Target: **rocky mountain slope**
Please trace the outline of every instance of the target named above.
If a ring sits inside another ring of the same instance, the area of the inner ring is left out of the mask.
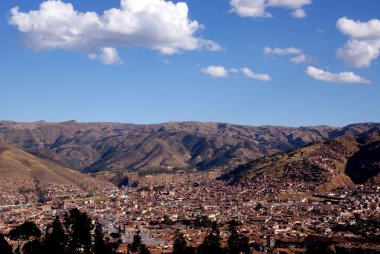
[[[264,157],[239,166],[230,172],[220,178],[234,183],[243,182],[262,177],[272,177],[285,182],[304,183],[308,185],[310,190],[326,190],[342,186],[346,186],[355,183],[357,184],[370,183],[380,184],[380,130],[368,134],[356,136],[348,135],[328,140],[324,142],[319,142],[285,153],[281,153],[268,157]]]
[[[371,132],[380,128],[380,124],[360,124],[337,128],[325,126],[292,128],[284,127],[262,126],[256,127],[235,125],[220,123],[176,122],[152,125],[140,125],[113,123],[78,123],[74,121],[59,123],[36,122],[32,123],[25,123],[2,121],[0,125],[0,143],[14,145],[39,157],[54,161],[64,166],[85,172],[97,172],[101,171],[114,172],[189,169],[205,170],[213,168],[223,168],[228,169],[257,158],[291,150],[305,145],[314,142],[351,133]]]
[[[36,157],[24,151],[9,145],[5,146],[0,146],[0,205],[8,204],[28,203],[32,203],[40,201],[47,201],[57,199],[92,196],[93,195],[99,195],[116,187],[109,183],[92,178],[70,169],[65,168],[53,162]]]

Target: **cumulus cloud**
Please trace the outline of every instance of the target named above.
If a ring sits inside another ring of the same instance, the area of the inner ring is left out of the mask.
[[[290,60],[292,63],[297,64],[303,63],[307,61],[307,56],[303,54],[301,55],[290,59]]]
[[[371,65],[372,61],[378,58],[380,54],[380,20],[376,19],[372,19],[367,22],[355,21],[344,17],[337,20],[337,27],[340,32],[350,37],[346,44],[345,44],[337,50],[337,56],[343,59],[346,65],[359,68],[365,67],[369,67]]]
[[[337,22],[337,26],[340,31],[344,34],[351,37],[358,39],[380,39],[380,20],[376,19],[373,19],[367,22],[356,21],[346,18],[348,17],[342,17],[344,18],[340,18]]]
[[[256,73],[254,72],[250,69],[246,67],[245,67],[241,69],[241,71],[246,77],[257,80],[264,81],[270,81],[271,79],[271,78],[268,74],[260,73]]]
[[[296,55],[303,54],[303,51],[300,49],[292,47],[290,48],[275,48],[265,47],[264,49],[264,53],[267,55]]]
[[[196,33],[204,27],[196,21],[189,18],[187,4],[183,2],[174,3],[170,1],[160,0],[121,0],[120,8],[114,8],[104,11],[101,15],[94,12],[80,12],[74,9],[73,4],[65,3],[60,0],[47,0],[41,4],[38,10],[23,12],[17,6],[11,9],[9,23],[17,27],[23,35],[24,41],[27,46],[37,51],[60,49],[83,52],[93,55],[102,50],[99,59],[103,59],[107,62],[110,55],[116,52],[114,48],[119,46],[128,47],[140,46],[159,51],[163,54],[171,55],[183,51],[190,51],[202,49],[213,51],[217,51],[222,49],[220,45],[213,41],[197,37]]]
[[[227,78],[228,76],[228,71],[222,66],[207,66],[209,67],[202,68],[201,71],[206,74],[214,78]]]
[[[101,49],[101,53],[99,56],[99,60],[103,63],[108,65],[117,64],[122,64],[123,62],[120,58],[118,54],[118,51],[114,48],[113,48],[106,47]]]
[[[227,70],[225,67],[221,66],[207,66],[209,67],[202,68],[201,71],[206,74],[212,77],[213,78],[225,78],[229,77],[229,73],[240,74],[242,74],[247,77],[253,79],[263,81],[270,81],[271,77],[267,74],[263,73],[257,73],[246,67],[242,68],[231,68]]]
[[[302,55],[297,56],[290,59],[290,62],[294,64],[299,64],[303,63],[306,64],[310,64],[318,62],[318,58],[305,55],[306,54],[302,54]]]
[[[316,61],[316,59],[312,57],[308,56],[303,53],[303,50],[296,48],[292,47],[288,48],[275,48],[265,47],[264,50],[264,54],[267,55],[285,56],[288,55],[294,55],[295,57],[290,58],[289,61],[294,64],[307,63],[312,63]]]
[[[281,8],[290,9],[294,10],[292,16],[296,18],[303,18],[307,16],[305,11],[302,8],[306,5],[312,4],[312,0],[230,0],[231,10],[236,13],[241,17],[266,18],[272,17],[272,15],[265,9],[270,8]]]
[[[291,15],[293,16],[291,17],[298,18],[306,18],[307,16],[306,12],[302,9],[298,9],[294,11],[293,11]]]
[[[312,66],[309,66],[306,71],[307,75],[317,80],[321,80],[322,81],[336,83],[355,84],[367,84],[371,83],[370,81],[362,77],[357,75],[352,72],[341,72],[336,74],[316,68]]]

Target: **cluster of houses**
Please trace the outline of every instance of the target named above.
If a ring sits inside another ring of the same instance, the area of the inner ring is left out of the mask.
[[[206,227],[199,227],[196,223],[202,216],[219,223],[222,241],[225,246],[228,236],[227,222],[233,219],[240,223],[239,232],[249,238],[253,253],[277,251],[279,253],[306,253],[306,249],[322,245],[331,246],[346,253],[356,253],[355,250],[366,249],[368,253],[380,253],[380,245],[366,240],[365,237],[347,229],[351,225],[355,224],[359,214],[361,219],[380,221],[380,186],[356,186],[341,188],[334,191],[322,194],[307,193],[305,184],[300,182],[282,182],[278,180],[254,181],[240,185],[228,185],[224,182],[194,176],[164,183],[150,179],[143,187],[124,187],[117,192],[113,191],[99,198],[86,198],[77,200],[24,205],[19,206],[15,209],[10,207],[0,207],[0,233],[6,233],[15,226],[25,221],[34,221],[42,230],[57,215],[63,215],[69,208],[78,208],[100,221],[107,233],[117,232],[121,234],[124,243],[131,242],[133,235],[140,231],[143,242],[148,245],[152,253],[164,253],[171,252],[174,232],[177,228],[186,236],[189,246],[199,246],[210,229]],[[380,229],[376,229],[375,236],[380,236]]]

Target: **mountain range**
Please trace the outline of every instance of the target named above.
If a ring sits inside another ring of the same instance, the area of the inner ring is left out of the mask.
[[[178,170],[208,170],[218,168],[227,171],[257,159],[293,150],[314,143],[338,137],[353,135],[367,135],[380,129],[380,124],[374,123],[355,124],[337,128],[327,126],[301,127],[297,128],[274,126],[246,126],[221,123],[179,122],[143,125],[116,123],[79,123],[75,121],[52,123],[42,121],[38,122],[27,123],[8,121],[0,121],[0,144],[14,146],[38,157],[84,173],[117,175],[115,183],[122,181],[125,173],[132,172],[172,172]]]

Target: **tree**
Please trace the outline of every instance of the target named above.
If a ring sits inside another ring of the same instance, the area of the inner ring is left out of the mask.
[[[237,227],[239,224],[234,220],[233,220],[229,222],[229,232],[230,234],[227,243],[228,254],[241,254],[239,253],[249,254],[250,252],[250,248],[248,238],[242,235],[237,232]]]
[[[187,244],[187,241],[183,234],[178,230],[176,230],[175,233],[174,241],[173,246],[173,254],[181,254],[185,253],[186,248]]]
[[[262,208],[263,208],[263,205],[261,203],[257,203],[255,207],[255,210],[258,211]]]
[[[139,254],[151,254],[151,253],[148,248],[147,248],[145,244],[142,244],[140,247],[140,249]]]
[[[173,225],[174,223],[170,218],[168,215],[164,215],[163,219],[162,224],[167,225]]]
[[[205,228],[210,227],[212,226],[212,222],[209,218],[208,216],[197,216],[197,217],[194,223],[194,226],[199,228],[201,227]]]
[[[49,253],[60,254],[65,254],[66,252],[67,245],[68,241],[68,238],[64,231],[63,226],[58,215],[55,219],[51,224],[50,223],[47,227],[45,235],[45,239],[43,242],[43,250],[45,254],[51,254]]]
[[[137,231],[136,235],[134,235],[132,244],[129,244],[128,247],[128,253],[133,253],[146,254],[150,254],[150,252],[148,248],[147,248],[145,244],[142,244],[141,236],[140,235],[140,231]]]
[[[98,222],[96,222],[95,225],[94,236],[94,240],[93,253],[96,254],[112,254],[116,253],[116,249],[117,249],[120,243],[119,241],[114,243],[111,243],[105,240],[103,230],[101,224]]]
[[[4,237],[4,235],[2,234],[0,234],[0,253],[5,254],[12,254],[12,249],[11,247]]]
[[[98,222],[95,223],[94,238],[94,242],[93,253],[96,254],[102,254],[106,253],[106,243],[104,240],[104,236],[102,227],[100,223]]]
[[[43,250],[43,247],[41,243],[38,239],[35,239],[35,240],[28,242],[23,246],[22,250],[23,254],[41,254]]]
[[[31,222],[24,222],[23,224],[11,230],[9,234],[9,238],[12,240],[16,240],[20,239],[24,240],[28,240],[29,237],[33,237],[38,238],[41,236],[41,232],[40,230],[35,223]]]
[[[221,241],[220,232],[218,228],[217,222],[213,222],[212,225],[211,230],[206,236],[203,243],[199,246],[199,253],[204,254],[218,254],[223,253],[220,241]]]
[[[90,254],[91,252],[92,243],[91,232],[93,228],[92,220],[88,216],[85,212],[81,212],[77,209],[73,209],[65,214],[65,219],[64,223],[66,228],[69,233],[68,253],[73,254]]]
[[[137,231],[136,235],[134,235],[132,244],[130,246],[130,251],[133,252],[137,252],[140,248],[142,243],[140,233],[140,231]]]

